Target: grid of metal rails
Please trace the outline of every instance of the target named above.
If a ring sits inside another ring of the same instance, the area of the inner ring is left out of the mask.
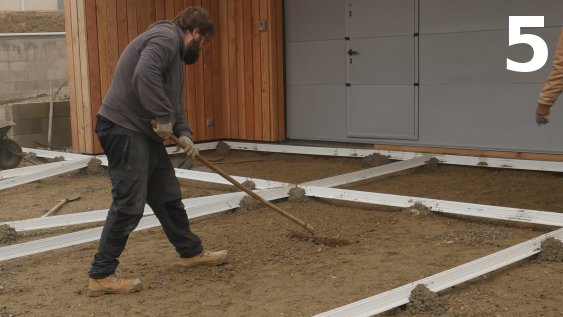
[[[530,160],[504,159],[449,155],[430,155],[422,153],[343,148],[314,147],[233,142],[226,142],[231,149],[270,152],[349,157],[363,157],[376,153],[385,155],[399,162],[295,185],[273,181],[234,176],[237,181],[252,180],[256,185],[256,191],[268,201],[286,198],[290,189],[296,186],[302,187],[308,196],[406,208],[419,202],[437,212],[553,226],[561,228],[492,254],[428,277],[362,300],[316,315],[321,316],[371,316],[408,303],[411,291],[419,284],[423,284],[432,291],[437,292],[506,266],[541,252],[541,244],[545,239],[553,237],[563,241],[563,214],[551,212],[475,204],[387,194],[338,189],[334,187],[380,176],[423,165],[434,156],[442,164],[505,168],[544,171],[563,172],[563,163]],[[31,182],[86,167],[92,156],[24,148],[25,152],[34,152],[38,157],[53,158],[62,155],[66,161],[0,171],[0,190]],[[0,261],[16,258],[98,240],[102,229],[98,227],[73,233],[61,235],[0,248]],[[0,223],[12,226],[18,231],[34,230],[103,221],[108,210],[97,210],[72,214]],[[191,219],[239,207],[240,202],[246,193],[237,192],[183,200]],[[231,184],[214,173],[176,169],[177,178],[224,184]],[[160,225],[150,208],[146,205],[144,217],[136,230],[148,229]],[[197,144],[198,150],[212,150],[217,146],[217,142]],[[105,156],[96,156],[103,164],[108,165]],[[168,148],[169,155],[179,153],[173,148]]]

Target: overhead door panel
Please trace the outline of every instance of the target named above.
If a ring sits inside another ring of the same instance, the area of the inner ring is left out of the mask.
[[[345,0],[284,0],[285,12],[285,31],[286,41],[290,42],[301,41],[311,41],[326,40],[343,39],[345,35],[345,17],[344,12]]]
[[[287,74],[287,81],[291,84],[339,84],[344,85],[346,78],[346,67],[345,42],[342,38],[341,40],[302,42],[296,42],[288,43],[286,48]]]
[[[287,121],[287,125],[288,131],[291,131],[291,137],[299,139],[326,140],[341,140],[346,133],[346,126],[344,121],[346,117],[346,106],[347,98],[346,87],[343,85],[334,86],[330,85],[287,85],[287,103],[292,106],[287,108],[287,116],[291,119]]]
[[[356,52],[351,58],[352,61],[349,65],[350,73],[350,82],[352,85],[363,84],[380,84],[384,85],[395,84],[408,84],[412,86],[415,79],[414,76],[415,56],[414,51],[414,40],[412,36],[400,36],[396,37],[360,38],[352,38],[349,42],[349,48]]]
[[[538,0],[534,1],[526,0],[426,0],[420,2],[420,34],[439,33],[508,29],[508,16],[545,16],[545,26],[561,26],[563,23],[562,17],[563,7],[563,1],[559,0]]]
[[[385,36],[412,35],[415,27],[415,0],[352,0],[348,2],[349,31],[350,37],[372,37]]]
[[[532,58],[533,52],[529,45],[517,45],[508,47],[508,30],[495,30],[493,31],[486,31],[421,35],[420,56],[420,80],[422,84],[483,83],[539,83],[544,81],[550,70],[550,64],[546,63],[542,69],[536,72],[522,73],[511,72],[506,69],[506,59],[509,58],[515,61],[526,62]],[[533,32],[542,37],[547,43],[554,43],[559,36],[559,28],[543,28]],[[551,55],[554,50],[550,50]]]
[[[373,138],[375,134],[378,138],[399,139],[408,139],[416,134],[416,117],[414,113],[415,92],[412,85],[355,85],[351,87],[350,102],[351,106],[348,114],[350,131],[349,129],[349,136]]]
[[[534,111],[538,93],[541,89],[542,84],[474,84],[472,85],[432,85],[421,87],[420,92],[420,104],[424,109],[420,115],[420,142],[424,144],[432,144],[462,148],[499,149],[509,150],[546,151],[560,152],[563,147],[563,125],[551,123],[540,128],[535,124]]]

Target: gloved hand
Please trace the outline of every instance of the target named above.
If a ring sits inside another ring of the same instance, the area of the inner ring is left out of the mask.
[[[172,126],[171,122],[163,123],[161,123],[157,122],[155,127],[153,127],[154,132],[161,137],[161,138],[166,139],[172,135],[173,129],[172,131]]]
[[[188,157],[194,159],[197,154],[199,154],[198,150],[194,145],[193,141],[189,137],[185,136],[181,136],[178,140],[179,142],[179,146],[181,147]]]
[[[535,119],[538,126],[544,125],[548,123],[549,121],[547,117],[548,116],[537,114]]]

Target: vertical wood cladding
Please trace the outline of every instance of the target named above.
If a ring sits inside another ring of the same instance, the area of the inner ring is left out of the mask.
[[[117,61],[127,44],[154,22],[163,19],[171,20],[181,11],[190,6],[201,6],[209,12],[216,24],[216,35],[203,49],[200,59],[195,65],[186,66],[186,83],[184,89],[184,104],[188,120],[194,131],[194,140],[199,141],[221,139],[234,139],[264,141],[277,141],[285,139],[283,51],[282,0],[65,0],[65,26],[67,34],[67,44],[69,72],[69,86],[71,94],[71,125],[74,152],[98,154],[101,150],[94,132],[95,116],[109,87]],[[266,31],[260,31],[258,27],[260,21],[266,21]]]

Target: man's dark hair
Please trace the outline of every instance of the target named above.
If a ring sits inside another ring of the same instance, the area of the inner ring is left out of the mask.
[[[215,31],[215,27],[214,23],[209,14],[206,10],[201,7],[197,6],[192,6],[179,13],[175,18],[174,23],[180,27],[185,33],[187,31],[192,32],[197,28],[199,28],[200,33],[205,36],[210,37],[214,35]]]

